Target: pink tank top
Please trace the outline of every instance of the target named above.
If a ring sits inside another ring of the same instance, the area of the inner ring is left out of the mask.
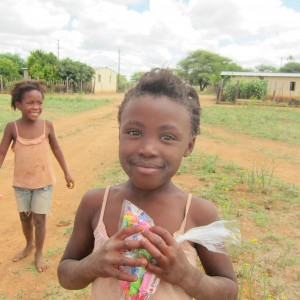
[[[44,131],[42,135],[34,139],[26,139],[19,136],[18,130],[16,122],[14,122],[16,130],[17,136],[16,141],[12,148],[15,154],[14,165],[14,169],[13,186],[26,188],[31,189],[36,189],[41,188],[48,185],[52,185],[55,181],[55,176],[50,153],[49,144],[48,140],[45,135],[46,125],[44,120]]]
[[[106,278],[98,277],[93,281],[92,286],[91,294],[93,300],[118,300],[122,299],[122,290],[118,280],[114,278]],[[155,294],[150,297],[150,300],[190,300],[193,298],[187,294],[186,294],[184,290],[177,286],[175,286],[161,280]],[[94,247],[94,251],[100,248],[108,239],[107,231],[103,222],[103,218],[106,204],[108,197],[110,187],[107,187],[104,196],[99,221],[97,226],[94,232],[95,242]],[[184,242],[180,244],[187,258],[191,264],[195,267],[197,267],[197,253],[195,249],[185,240]],[[180,228],[173,236],[175,237],[184,233],[185,225],[188,212],[191,201],[192,195],[188,193],[188,197],[186,205],[185,216]]]

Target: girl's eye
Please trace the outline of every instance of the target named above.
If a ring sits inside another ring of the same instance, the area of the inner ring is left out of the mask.
[[[130,130],[129,129],[128,134],[133,136],[137,136],[141,135],[140,131],[132,129],[133,130]]]
[[[165,141],[170,141],[175,140],[175,137],[173,135],[167,134],[168,135],[164,135],[160,138]]]

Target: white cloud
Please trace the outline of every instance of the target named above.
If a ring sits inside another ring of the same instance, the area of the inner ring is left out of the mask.
[[[244,67],[253,67],[261,63],[279,66],[283,58],[292,55],[300,62],[300,12],[284,6],[282,0],[209,0],[149,0],[149,6],[145,7],[147,0],[84,0],[50,0],[46,1],[30,0],[21,0],[17,1],[1,0],[0,7],[0,53],[9,52],[20,53],[25,59],[32,50],[40,49],[46,52],[59,53],[60,58],[66,57],[84,62],[94,67],[105,66],[118,70],[118,49],[121,54],[121,73],[128,76],[134,72],[157,66],[166,66],[173,67],[192,50],[203,49],[226,56]]]

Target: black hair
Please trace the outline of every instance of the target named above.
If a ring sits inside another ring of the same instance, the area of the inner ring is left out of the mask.
[[[201,108],[198,94],[194,87],[182,80],[179,76],[174,74],[171,70],[156,68],[142,75],[142,76],[136,86],[130,89],[126,94],[119,108],[118,119],[119,125],[121,120],[121,116],[127,103],[133,98],[145,95],[164,96],[168,97],[170,100],[182,105],[187,109],[191,119],[191,135],[196,136],[200,131],[199,127],[200,123]]]
[[[10,92],[12,96],[11,99],[11,106],[13,110],[16,110],[16,102],[17,102],[21,103],[25,93],[30,91],[35,90],[39,91],[42,95],[43,100],[44,99],[44,95],[46,91],[46,87],[44,82],[43,81],[35,80],[22,80],[17,82],[16,82],[12,87]]]

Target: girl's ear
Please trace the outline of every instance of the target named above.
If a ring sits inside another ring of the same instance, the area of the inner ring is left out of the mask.
[[[192,152],[193,151],[196,139],[195,135],[193,138],[192,136],[192,138],[188,144],[187,148],[184,153],[184,157],[185,157],[189,156]]]
[[[20,110],[21,103],[17,101],[15,103],[16,109],[19,109]]]

